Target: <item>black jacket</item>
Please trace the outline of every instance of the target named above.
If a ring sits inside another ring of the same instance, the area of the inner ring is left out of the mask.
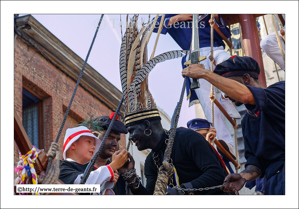
[[[171,157],[179,177],[179,183],[181,184],[190,182],[194,188],[202,188],[222,185],[225,177],[226,173],[216,153],[209,143],[205,140],[203,136],[193,130],[182,128],[178,128],[176,132]],[[146,188],[140,186],[140,188],[136,190],[131,190],[133,194],[153,194],[158,170],[153,159],[153,154],[159,155],[160,162],[157,164],[160,166],[162,162],[164,152],[166,148],[165,140],[166,134],[160,141],[158,145],[153,149],[147,157],[145,163],[145,175],[147,179],[147,183]],[[219,189],[210,190],[194,193],[197,194],[205,194],[209,195],[216,194],[226,194]]]

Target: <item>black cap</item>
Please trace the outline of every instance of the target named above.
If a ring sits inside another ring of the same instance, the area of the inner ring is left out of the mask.
[[[221,63],[216,66],[213,72],[224,77],[241,76],[242,76],[246,73],[247,73],[253,78],[258,79],[258,76],[260,72],[260,69],[258,64],[257,61],[250,57],[244,56],[245,57],[234,56],[229,59]]]
[[[112,120],[114,113],[113,113],[109,116],[101,116],[94,119],[95,122],[99,122],[99,126],[105,130],[107,130]],[[122,122],[117,120],[118,116],[116,116],[116,120],[115,120],[113,125],[111,129],[113,131],[125,134],[129,133],[128,132],[125,126]]]

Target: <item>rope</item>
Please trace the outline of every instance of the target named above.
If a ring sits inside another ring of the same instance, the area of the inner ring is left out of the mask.
[[[210,23],[211,33],[210,31],[211,35],[211,52],[209,57],[210,61],[210,64],[211,72],[213,72],[213,65],[214,61],[213,52],[214,34],[214,26],[215,22],[213,20],[213,14],[211,14],[211,17],[209,23]],[[211,119],[212,125],[214,128],[214,103],[215,99],[211,99],[214,98],[214,85],[211,84],[211,91],[210,95],[211,101]],[[214,140],[213,141],[212,139],[211,144],[214,145]]]
[[[274,61],[273,59],[273,61],[276,71],[278,78],[279,82],[280,80],[280,78],[276,64]],[[265,18],[266,17],[262,16],[263,17],[263,21],[265,26],[266,33],[268,36],[267,24],[266,26]]]
[[[231,34],[231,28],[230,19],[228,20],[229,30],[229,34]],[[230,54],[232,57],[232,47],[230,47]],[[232,42],[232,36],[230,36],[230,42]]]
[[[278,43],[282,56],[284,63],[285,61],[285,56],[281,41],[278,34],[277,29],[274,18],[274,15],[271,14],[272,23],[275,31],[276,36]]]
[[[51,164],[51,166],[49,169],[48,174],[47,174],[41,179],[41,183],[44,184],[55,184],[58,178],[60,173],[59,164],[61,154],[60,149],[58,143],[52,142],[52,143],[46,157],[54,159],[55,157],[55,162]]]
[[[215,22],[213,20],[213,14],[211,14],[211,18],[209,22],[210,23],[211,33],[211,51],[210,58],[209,56],[210,62],[211,72],[213,72],[213,67],[214,61],[213,52],[214,34],[214,26]],[[214,85],[211,84],[211,91],[210,95],[211,103],[211,117],[212,125],[214,128],[214,105],[215,101],[214,90]],[[237,125],[234,126],[235,136],[235,147],[237,150],[237,146],[236,131]],[[214,143],[215,139],[212,139],[211,141],[211,145],[214,146]],[[230,46],[230,52],[232,56],[232,49]],[[236,173],[238,169],[238,168],[235,164]],[[237,159],[237,165],[239,164]],[[236,120],[234,120],[235,122],[236,125]],[[206,135],[209,136],[209,135],[210,134]]]
[[[276,13],[275,16],[277,20],[280,30],[284,29],[283,28],[282,23],[280,19]],[[282,37],[285,42],[285,35],[283,35],[281,34]]]
[[[239,22],[238,24],[239,26],[240,38],[241,42],[240,40],[241,44],[242,52],[242,56],[246,56],[244,46],[243,39],[242,30],[242,26]]]
[[[121,32],[121,38],[123,36],[122,33],[123,35],[122,30],[122,24],[121,13],[120,15],[120,22],[121,28],[120,26]]]
[[[102,14],[100,19],[94,36],[92,42],[85,60],[79,76],[73,93],[69,104],[65,114],[63,120],[56,138],[55,142],[58,143],[59,139],[60,136],[66,120],[72,103],[76,93],[76,91],[78,87],[86,64],[91,51],[93,45],[98,32],[100,26],[104,15]],[[49,157],[46,171],[46,175],[47,175],[52,164],[52,157]]]
[[[238,166],[239,164],[239,158],[238,154],[239,155],[238,151],[238,147],[237,134],[237,126],[234,126],[234,134],[235,148],[235,155],[237,163]],[[238,168],[235,164],[235,168],[237,174],[238,172]],[[233,120],[236,122],[236,119]]]
[[[179,101],[175,109],[172,117],[170,131],[169,138],[166,149],[165,148],[164,156],[162,164],[159,169],[157,180],[155,186],[154,195],[164,195],[166,191],[166,187],[168,183],[169,180],[173,174],[173,164],[169,162],[171,161],[172,163],[171,154],[173,145],[177,126],[181,108],[182,104],[187,81],[188,77],[185,77],[184,80],[183,84]]]
[[[159,169],[158,176],[156,181],[154,195],[165,195],[166,188],[168,184],[169,179],[170,179],[173,174],[173,168],[174,168],[173,164],[169,163],[165,161],[163,161],[162,164]]]
[[[155,45],[154,46],[153,51],[150,58],[151,60],[154,56],[155,52],[159,37],[160,33],[161,33],[164,21],[165,14],[163,14],[160,21],[158,32],[157,31],[157,36],[155,41]],[[156,18],[159,16],[157,13]]]

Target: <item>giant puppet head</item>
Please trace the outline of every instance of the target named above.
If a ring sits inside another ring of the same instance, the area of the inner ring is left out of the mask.
[[[138,15],[134,15],[130,21],[123,36],[121,45],[119,65],[120,67],[120,76],[124,98],[125,114],[125,124],[130,134],[130,138],[136,145],[139,150],[142,150],[148,148],[148,142],[152,134],[152,130],[150,127],[154,124],[162,127],[160,122],[161,118],[158,110],[151,93],[148,88],[148,75],[157,63],[167,60],[185,56],[189,51],[180,50],[172,51],[161,54],[153,58],[148,61],[147,44],[157,21],[157,17],[147,24],[144,24],[140,30],[138,30],[137,23]]]

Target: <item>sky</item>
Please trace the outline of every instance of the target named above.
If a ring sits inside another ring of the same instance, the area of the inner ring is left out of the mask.
[[[121,91],[121,85],[119,73],[119,56],[121,40],[121,26],[124,33],[125,27],[126,15],[121,15],[122,23],[120,20],[120,15],[110,14],[105,14],[89,57],[88,64],[90,65],[117,88]],[[85,61],[86,57],[97,26],[101,16],[100,14],[96,15],[37,15],[33,14],[34,19],[35,18],[67,46]],[[181,75],[181,58],[170,60],[157,64],[149,76],[149,88],[157,105],[165,111],[171,119],[182,89],[183,79]],[[155,53],[155,56],[168,51],[181,49],[172,38],[167,34],[166,35],[160,34]],[[185,96],[181,110],[178,127],[182,126],[186,127],[187,122],[195,117],[195,106],[189,107],[185,91]],[[151,55],[157,35],[153,32],[151,38],[148,44],[148,54]],[[138,25],[140,30],[141,24],[149,20],[149,15],[144,14],[139,16]],[[154,18],[156,14],[151,14],[150,19]]]

